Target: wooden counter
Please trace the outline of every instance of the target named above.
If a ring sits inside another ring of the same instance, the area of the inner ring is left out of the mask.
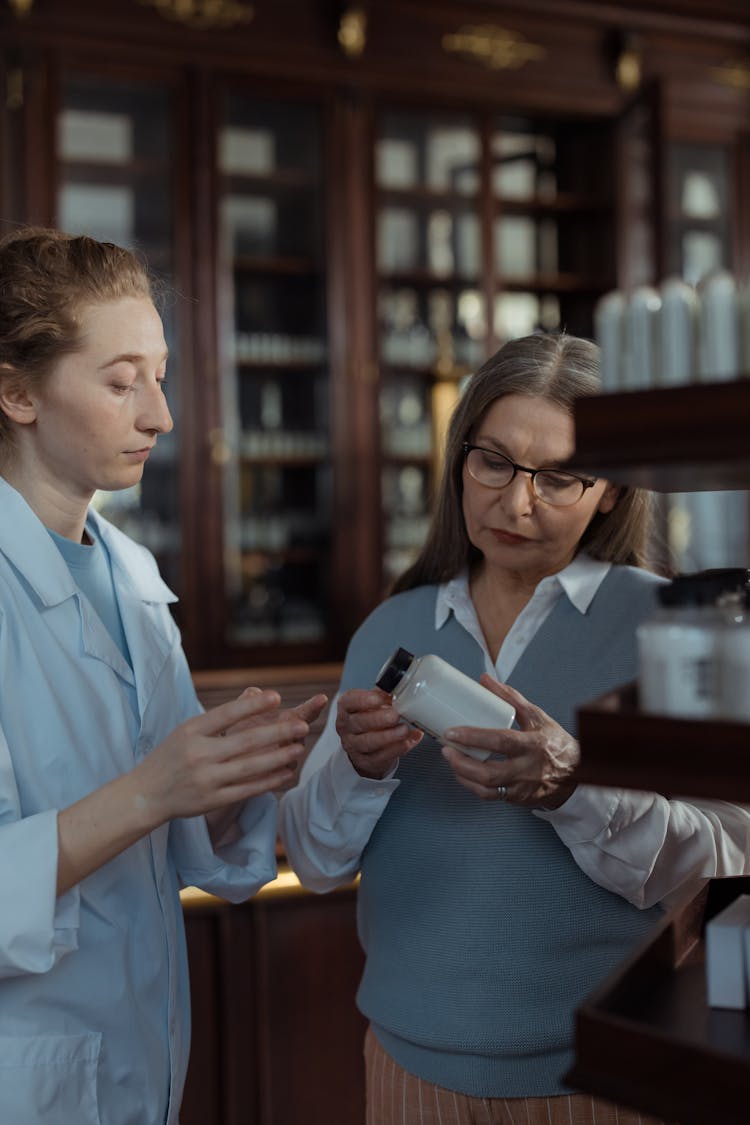
[[[356,884],[323,896],[307,892],[287,866],[280,862],[278,877],[245,904],[234,905],[191,887],[181,892],[190,963],[193,1024],[191,1056],[180,1125],[364,1125],[364,1067],[362,1051],[366,1022],[356,1009],[355,996],[365,961],[356,935]],[[292,707],[321,690],[331,699],[337,690],[341,668],[338,663],[301,666],[197,672],[193,677],[200,700],[207,709],[237,696],[246,686],[273,687],[281,694],[283,707]],[[324,723],[325,712],[311,727],[310,746]]]
[[[248,902],[236,906],[189,887],[182,894],[190,963],[193,1028],[191,1058],[180,1125],[359,1125],[364,1122],[364,1069],[362,1048],[366,1023],[355,1007],[355,997],[364,962],[356,933],[356,889],[355,885],[321,896],[305,891],[288,868],[282,867],[278,877]]]

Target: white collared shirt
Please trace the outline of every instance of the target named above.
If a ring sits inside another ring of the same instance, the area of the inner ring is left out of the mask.
[[[562,571],[541,580],[529,601],[519,614],[504,640],[494,664],[491,658],[470,593],[468,573],[464,572],[439,588],[436,600],[435,627],[438,631],[453,613],[456,619],[477,642],[484,654],[486,671],[502,682],[508,679],[523,653],[562,595],[565,594],[580,613],[585,614],[602,582],[611,568],[611,564],[595,560],[581,553]]]
[[[670,800],[658,794],[581,785],[558,810],[532,810],[534,815],[549,822],[582,870],[598,884],[642,908],[691,892],[701,879],[750,874],[750,810],[727,802]],[[391,774],[383,780],[364,779],[354,769],[341,746],[335,727],[338,694],[332,702],[326,726],[304,765],[298,785],[283,796],[280,807],[280,831],[288,860],[304,884],[313,890],[325,891],[352,880],[358,872],[361,854],[379,818],[400,781]],[[585,613],[611,566],[580,554],[565,570],[541,580],[506,637],[493,664],[470,595],[466,573],[441,586],[436,599],[435,628],[441,628],[452,614],[482,648],[487,672],[502,681],[507,678],[560,597],[566,596],[581,614]]]

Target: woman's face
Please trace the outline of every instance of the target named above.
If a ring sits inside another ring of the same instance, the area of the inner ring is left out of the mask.
[[[565,567],[573,558],[585,529],[597,511],[610,512],[617,498],[617,488],[599,479],[576,504],[563,508],[551,506],[535,498],[529,474],[518,472],[506,487],[498,489],[485,486],[471,477],[464,463],[463,474],[463,513],[469,540],[483,554],[486,567],[513,573],[534,582]],[[511,394],[499,399],[489,408],[472,439],[472,443],[501,453],[515,462],[531,468],[558,467],[574,453],[574,426],[572,417],[562,408],[540,397]]]
[[[36,478],[54,485],[73,499],[87,500],[98,489],[110,491],[127,488],[140,481],[145,463],[160,434],[169,432],[173,425],[162,387],[165,376],[167,352],[161,319],[149,298],[128,297],[82,307],[78,315],[82,348],[62,359],[33,396],[33,420],[25,435],[24,450]]]

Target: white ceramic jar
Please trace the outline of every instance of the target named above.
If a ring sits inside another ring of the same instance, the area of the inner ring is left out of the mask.
[[[724,617],[716,604],[723,595],[746,589],[749,573],[745,568],[724,568],[677,576],[671,584],[658,588],[659,609],[637,628],[639,667],[639,705],[644,712],[689,718],[714,718],[723,713],[720,692],[720,641]]]

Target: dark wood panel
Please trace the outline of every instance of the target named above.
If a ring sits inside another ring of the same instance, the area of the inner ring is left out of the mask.
[[[218,936],[218,916],[214,910],[194,909],[189,913],[186,923],[190,972],[190,984],[192,1019],[191,1053],[180,1119],[182,1125],[224,1125],[222,1061],[222,1034],[223,1016],[221,1004],[220,971]]]
[[[712,1009],[706,1003],[704,956],[701,934],[706,921],[737,896],[750,892],[750,878],[713,880],[697,897],[670,911],[657,930],[578,1010],[576,1024],[576,1062],[567,1080],[582,1089],[686,1125],[747,1125],[750,1093],[750,1023],[747,1012]]]
[[[333,894],[324,900],[310,896],[299,896],[275,902],[259,902],[256,913],[258,950],[258,999],[260,1010],[259,1070],[262,1077],[261,1124],[273,1125],[363,1125],[365,1116],[363,1044],[366,1022],[355,1007],[355,997],[363,965],[363,956],[357,940],[354,910],[354,892]]]
[[[750,418],[750,379],[740,379],[732,382],[696,384],[615,393],[580,399],[575,403],[576,452],[573,459],[574,468],[616,481],[662,491],[693,491],[750,488],[750,444],[747,435]]]
[[[750,724],[718,720],[690,720],[647,714],[638,710],[636,685],[632,684],[578,709],[578,735],[581,748],[581,762],[576,776],[582,783],[649,790],[672,796],[694,796],[750,802]]]
[[[235,906],[192,892],[183,900],[190,963],[193,1012],[193,1040],[181,1122],[185,1125],[336,1125],[364,1125],[364,1076],[363,1045],[366,1022],[356,1008],[355,998],[364,960],[356,930],[356,890],[353,886],[319,897],[294,886],[285,871],[277,883],[271,884],[249,902]]]

